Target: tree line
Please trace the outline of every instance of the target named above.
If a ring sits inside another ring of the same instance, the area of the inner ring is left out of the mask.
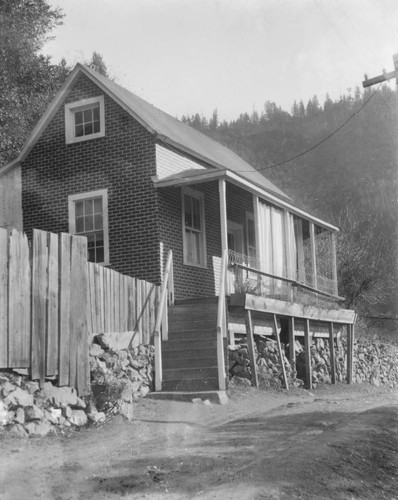
[[[397,201],[398,187],[397,170],[398,102],[397,91],[385,85],[375,89],[349,91],[333,102],[328,95],[321,105],[316,95],[305,104],[301,101],[295,102],[289,113],[275,103],[266,101],[261,112],[243,113],[236,119],[228,122],[219,120],[216,109],[209,120],[197,114],[182,117],[182,121],[215,139],[236,152],[288,194],[298,206],[340,227],[338,250],[339,286],[348,307],[354,307],[365,313],[377,311],[396,314],[397,280]]]

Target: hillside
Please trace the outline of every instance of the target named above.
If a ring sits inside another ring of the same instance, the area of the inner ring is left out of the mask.
[[[385,87],[344,95],[337,101],[327,98],[322,106],[315,95],[306,105],[302,102],[295,103],[290,114],[273,103],[267,101],[261,113],[242,113],[237,120],[219,123],[216,110],[209,121],[199,116],[183,117],[183,121],[207,134],[232,149],[259,170],[294,199],[297,205],[341,227],[339,266],[357,274],[353,285],[353,277],[340,276],[340,288],[351,296],[351,304],[369,311],[391,312],[395,306],[397,258],[397,193],[398,184],[397,167],[398,101],[397,92]],[[362,291],[358,293],[358,277]],[[293,161],[285,161],[297,156]],[[342,125],[338,132],[332,133]]]

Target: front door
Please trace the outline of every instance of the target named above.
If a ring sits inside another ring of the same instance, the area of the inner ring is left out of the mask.
[[[228,248],[230,256],[230,261],[234,262],[243,263],[242,257],[244,245],[243,244],[243,225],[229,221],[228,220],[227,225]],[[240,291],[242,272],[235,267],[228,269],[228,289],[229,293],[235,293]]]

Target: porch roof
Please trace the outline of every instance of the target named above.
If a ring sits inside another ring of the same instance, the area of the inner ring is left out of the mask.
[[[290,203],[261,188],[255,184],[226,169],[222,170],[206,170],[190,169],[185,171],[181,172],[159,179],[155,175],[152,179],[156,188],[176,187],[187,185],[204,183],[220,179],[224,179],[239,187],[256,195],[265,200],[309,221],[330,231],[335,232],[340,231],[337,227],[302,210],[296,207]]]

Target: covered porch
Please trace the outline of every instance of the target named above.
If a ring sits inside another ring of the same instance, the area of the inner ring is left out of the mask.
[[[338,295],[335,238],[337,228],[293,206],[287,197],[279,197],[228,171],[193,170],[165,178],[154,183],[166,193],[170,187],[180,195],[182,212],[183,248],[179,248],[174,240],[174,259],[173,270],[176,303],[186,300],[185,307],[199,314],[194,303],[212,294],[183,295],[179,297],[179,279],[183,288],[186,281],[194,279],[198,289],[206,279],[218,301],[218,307],[214,317],[214,326],[217,337],[217,356],[218,390],[226,390],[228,379],[225,366],[226,344],[233,342],[235,332],[245,333],[252,353],[252,366],[255,373],[254,337],[259,324],[268,328],[268,334],[276,338],[282,366],[283,355],[280,337],[282,323],[289,323],[289,357],[294,364],[294,341],[302,337],[307,359],[307,386],[311,388],[311,373],[310,350],[313,339],[320,335],[329,338],[330,346],[334,346],[336,333],[345,328],[350,347],[349,363],[352,368],[353,326],[356,312],[346,310],[341,306],[343,298]],[[167,339],[167,318],[164,325],[162,337]],[[189,312],[185,312],[184,321],[189,322]],[[195,338],[201,338],[201,332],[196,329]]]

